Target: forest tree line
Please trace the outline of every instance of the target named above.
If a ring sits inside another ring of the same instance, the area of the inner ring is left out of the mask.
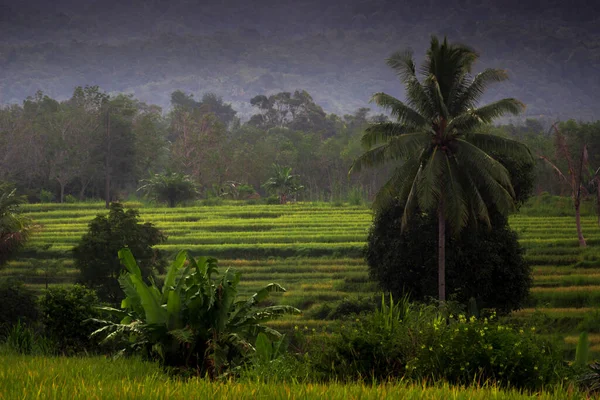
[[[111,200],[121,200],[137,196],[141,182],[156,173],[175,172],[189,175],[200,188],[203,197],[218,196],[232,183],[252,186],[262,197],[266,195],[263,185],[269,178],[274,164],[291,167],[304,187],[301,199],[334,201],[345,200],[351,191],[360,191],[365,198],[371,198],[387,177],[386,171],[372,170],[349,176],[348,171],[352,163],[363,151],[359,140],[369,124],[388,121],[388,117],[377,110],[362,108],[343,116],[325,112],[306,91],[282,92],[271,95],[258,94],[249,101],[255,113],[243,124],[232,105],[210,92],[198,99],[181,91],[172,92],[170,110],[142,102],[130,95],[121,94],[110,96],[96,86],[76,87],[69,100],[58,101],[40,92],[18,104],[0,108],[0,180],[12,183],[32,201],[102,199],[108,193]],[[527,144],[538,161],[536,193],[569,194],[551,169],[539,156],[547,157],[560,167],[566,162],[555,150],[555,135],[550,127],[537,120],[528,120],[523,124],[488,127],[490,132],[519,140]],[[600,122],[586,123],[568,121],[557,125],[569,143],[574,157],[579,157],[579,148],[586,143],[589,169],[600,167]]]

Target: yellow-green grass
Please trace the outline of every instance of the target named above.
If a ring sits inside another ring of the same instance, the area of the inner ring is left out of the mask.
[[[585,399],[583,394],[569,387],[549,388],[536,393],[524,393],[520,391],[501,389],[491,384],[480,387],[467,388],[440,383],[429,385],[404,382],[379,384],[365,383],[344,384],[336,383],[326,384],[304,383],[267,383],[258,381],[214,382],[199,378],[173,379],[164,374],[157,365],[133,359],[112,360],[100,357],[78,358],[42,357],[11,355],[1,355],[0,360],[0,399],[163,399],[337,399],[342,400],[365,399],[516,399]]]

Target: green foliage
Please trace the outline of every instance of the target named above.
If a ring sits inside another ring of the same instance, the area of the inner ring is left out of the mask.
[[[121,309],[102,308],[119,317],[121,322],[100,321],[104,326],[96,331],[93,335],[104,335],[106,340],[122,337],[128,337],[126,349],[143,352],[146,357],[159,360],[166,367],[192,369],[202,376],[206,374],[214,378],[242,364],[255,350],[252,344],[259,333],[278,339],[282,334],[262,324],[284,314],[300,314],[299,310],[289,306],[277,306],[259,307],[260,303],[267,299],[270,293],[286,291],[281,286],[271,283],[246,300],[236,300],[241,275],[228,269],[219,280],[213,277],[217,272],[217,259],[202,257],[195,260],[184,251],[180,252],[168,270],[162,290],[153,283],[149,286],[144,282],[141,272],[129,249],[121,249],[118,256],[128,270],[118,279],[126,297],[122,302]]]
[[[413,379],[443,379],[453,384],[469,385],[491,381],[503,386],[509,386],[524,389],[534,390],[557,383],[569,378],[573,374],[564,365],[562,351],[558,344],[537,334],[534,327],[528,329],[514,328],[496,321],[494,317],[479,319],[472,317],[468,319],[462,314],[455,318],[451,317],[447,320],[439,319],[426,325],[415,356],[407,364],[407,375]]]
[[[67,194],[64,199],[64,202],[70,204],[74,204],[78,202],[78,199],[74,196],[70,194]]]
[[[493,229],[489,230],[482,226],[462,231],[458,236],[448,238],[446,254],[446,289],[449,297],[465,305],[469,303],[470,297],[476,299],[478,308],[494,308],[503,313],[520,308],[526,304],[530,287],[532,287],[531,268],[523,259],[523,250],[518,241],[517,235],[511,230],[506,219],[496,214],[493,223]],[[414,300],[425,300],[436,295],[437,267],[436,247],[437,217],[433,215],[419,214],[413,217],[412,225],[402,233],[401,224],[403,208],[396,204],[378,213],[369,234],[367,246],[365,252],[370,274],[384,289],[392,292],[396,296],[408,295]]]
[[[472,78],[469,74],[479,54],[467,46],[448,43],[445,37],[441,43],[434,35],[418,77],[411,50],[394,53],[387,61],[405,86],[407,99],[405,103],[385,93],[374,93],[372,101],[389,111],[396,121],[376,123],[368,127],[361,140],[367,151],[354,161],[350,172],[359,172],[364,168],[393,163],[393,174],[376,195],[374,206],[380,210],[395,202],[402,204],[401,229],[405,230],[420,211],[438,215],[438,232],[430,238],[438,237],[438,299],[445,301],[446,224],[455,237],[470,223],[477,221],[490,227],[493,211],[506,216],[515,206],[515,193],[507,167],[493,157],[494,153],[504,154],[533,165],[532,157],[527,146],[513,140],[481,132],[483,127],[498,117],[509,114],[519,114],[526,106],[516,99],[503,99],[481,107],[476,106],[486,88],[492,83],[506,80],[508,76],[504,70],[487,69]]]
[[[474,385],[492,382],[499,385],[534,390],[560,382],[572,375],[564,365],[561,348],[555,343],[536,333],[534,328],[523,329],[505,325],[497,321],[494,317],[478,319],[474,317],[467,319],[463,314],[456,316],[442,311],[434,305],[420,305],[408,302],[407,297],[397,301],[382,296],[381,306],[375,312],[361,316],[354,322],[346,322],[348,326],[342,325],[338,334],[331,336],[324,346],[313,348],[311,353],[313,366],[323,377],[345,380],[359,379],[384,381],[390,379],[408,379],[420,382],[424,380],[442,381],[463,385]]]
[[[90,335],[98,326],[86,321],[91,318],[99,318],[100,314],[97,308],[100,304],[96,293],[92,290],[80,285],[75,285],[68,288],[51,288],[45,292],[39,302],[41,317],[45,335],[52,340],[55,345],[56,350],[62,354],[74,354],[82,352],[93,352],[97,344],[95,340],[91,339]]]
[[[264,188],[271,193],[274,193],[278,195],[280,204],[284,204],[288,202],[288,197],[295,194],[303,189],[304,187],[298,183],[298,176],[291,174],[292,168],[290,167],[284,167],[274,163],[272,167],[273,171],[273,175],[263,184]]]
[[[150,223],[138,223],[139,214],[135,209],[124,210],[120,203],[112,203],[108,215],[98,215],[89,225],[88,231],[73,250],[75,266],[79,271],[78,281],[90,288],[96,290],[100,299],[115,304],[121,299],[121,292],[117,279],[123,270],[117,255],[118,251],[123,247],[127,247],[134,251],[141,268],[143,278],[148,280],[153,274],[154,269],[162,271],[166,262],[161,251],[152,247],[166,240],[166,236]]]
[[[25,198],[16,194],[16,190],[7,184],[0,184],[0,267],[2,266],[20,250],[28,239],[31,232],[31,222],[21,214],[19,206],[26,202]]]
[[[27,326],[23,324],[18,320],[16,324],[15,324],[7,331],[6,340],[7,345],[14,351],[21,354],[31,354],[33,350],[36,336],[36,334],[32,329]]]
[[[194,181],[187,175],[174,172],[170,172],[163,174],[156,174],[149,179],[142,181],[143,185],[137,191],[145,191],[146,197],[150,197],[159,202],[166,202],[169,207],[174,207],[179,203],[192,200],[196,197],[198,193]]]
[[[10,279],[3,279],[0,283],[0,316],[0,337],[4,335],[13,326],[17,324],[32,326],[37,322],[39,313],[37,305],[36,296],[34,292],[24,286],[22,282],[17,281]]]
[[[55,197],[53,193],[47,190],[43,189],[42,188],[39,195],[39,199],[41,203],[49,203],[53,202]]]
[[[589,350],[590,344],[588,335],[585,331],[580,334],[577,345],[574,366],[581,368],[587,366],[589,358]]]

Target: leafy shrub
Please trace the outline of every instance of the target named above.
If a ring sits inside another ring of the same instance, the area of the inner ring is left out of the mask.
[[[312,367],[322,378],[339,380],[374,379],[381,381],[392,379],[411,379],[417,381],[429,380],[434,381],[442,380],[457,384],[468,385],[490,381],[523,389],[536,389],[559,382],[573,373],[564,366],[561,348],[558,344],[538,334],[534,328],[511,327],[498,322],[494,317],[479,319],[462,315],[456,317],[432,305],[419,305],[408,302],[406,297],[395,303],[390,296],[389,301],[383,299],[378,311],[358,317],[354,322],[344,322],[338,334],[331,335],[326,341],[310,348]]]
[[[100,304],[96,293],[92,290],[80,285],[75,285],[68,288],[52,288],[46,291],[40,301],[41,320],[43,324],[45,333],[55,344],[57,351],[64,354],[72,354],[82,352],[93,352],[97,345],[96,341],[90,338],[90,334],[99,326],[85,321],[91,318],[98,318],[100,314],[97,308]]]
[[[41,335],[29,326],[26,326],[19,321],[7,331],[6,338],[6,344],[9,349],[16,353],[30,355],[30,354],[47,355],[53,355],[55,351],[54,343],[46,337]]]
[[[128,271],[119,277],[119,282],[126,296],[122,303],[122,310],[111,308],[103,309],[120,318],[122,322],[100,321],[104,326],[96,331],[93,335],[106,335],[106,339],[127,338],[125,350],[141,351],[146,357],[159,360],[163,366],[179,369],[193,370],[202,375],[206,374],[214,378],[242,364],[254,352],[252,344],[261,332],[273,339],[281,338],[281,334],[261,324],[284,314],[299,314],[299,310],[289,306],[271,306],[259,308],[259,304],[267,298],[271,292],[285,292],[281,286],[271,283],[246,300],[235,301],[241,274],[228,270],[217,280],[212,277],[217,271],[217,261],[213,258],[201,257],[196,261],[185,252],[180,252],[168,270],[162,290],[153,284],[149,286],[144,282],[139,268],[129,249],[122,249],[118,255]]]
[[[150,223],[138,223],[139,212],[132,209],[125,211],[120,203],[111,203],[108,215],[98,215],[89,225],[88,231],[73,250],[75,265],[79,272],[78,282],[95,290],[101,300],[116,304],[121,298],[122,293],[117,279],[123,270],[117,255],[118,251],[126,246],[135,252],[144,279],[151,277],[156,268],[160,273],[165,267],[165,260],[161,251],[151,247],[166,240],[166,236]]]
[[[348,193],[348,201],[350,205],[357,206],[364,204],[365,195],[364,192],[361,187],[352,187]]]
[[[38,308],[35,293],[24,286],[22,282],[17,281],[10,279],[0,281],[0,336],[3,336],[10,329],[17,324],[30,326],[34,325],[38,318]]]
[[[43,203],[49,203],[53,202],[55,197],[53,193],[44,189],[43,188],[40,192],[39,197],[40,202]]]
[[[509,228],[507,219],[497,214],[493,216],[492,230],[480,225],[478,229],[465,229],[456,237],[448,236],[446,247],[446,289],[449,298],[466,305],[472,297],[476,300],[478,309],[494,308],[503,313],[522,307],[526,302],[532,282],[530,266],[524,261],[523,250],[518,241],[517,235]],[[381,287],[399,297],[408,293],[413,300],[423,301],[437,296],[438,265],[437,260],[437,215],[418,214],[413,216],[410,225],[405,231],[401,232],[402,205],[396,204],[378,213],[369,234],[365,255],[369,268],[370,276],[380,283]]]
[[[416,328],[412,333],[418,332],[423,319],[419,313],[412,311],[413,306],[405,298],[395,303],[390,296],[389,303],[382,297],[381,307],[374,312],[355,319],[354,323],[342,324],[339,334],[331,335],[324,343],[318,343],[310,349],[313,360],[313,368],[317,373],[326,379],[349,381],[360,379],[371,379],[384,380],[403,377],[405,370],[405,366],[411,354],[409,333]],[[423,309],[423,315],[431,313],[433,309]],[[409,324],[408,318],[413,319]]]
[[[533,390],[562,381],[571,374],[564,365],[562,351],[558,344],[536,334],[534,326],[530,329],[514,328],[497,322],[492,318],[477,319],[473,316],[469,319],[460,314],[457,318],[439,319],[427,325],[416,356],[407,363],[407,373],[410,378],[419,379],[445,380],[451,383],[467,385],[492,381],[500,385]]]
[[[67,194],[64,199],[64,202],[69,204],[73,204],[78,202],[78,199],[74,196],[70,194]]]

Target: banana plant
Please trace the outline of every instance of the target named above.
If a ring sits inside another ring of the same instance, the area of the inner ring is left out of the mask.
[[[165,366],[179,368],[193,369],[212,378],[217,377],[229,369],[237,367],[256,351],[253,344],[260,332],[273,340],[281,338],[282,334],[262,324],[268,321],[287,314],[301,314],[299,309],[289,306],[277,306],[259,307],[260,303],[274,292],[285,292],[284,288],[274,283],[269,284],[245,300],[236,300],[240,273],[228,269],[219,280],[213,276],[218,275],[217,259],[208,257],[193,258],[185,251],[179,252],[169,269],[161,289],[152,281],[149,286],[142,278],[141,272],[130,250],[126,248],[119,251],[119,257],[126,270],[118,279],[125,296],[120,309],[105,307],[100,309],[118,317],[119,323],[103,320],[94,320],[104,325],[91,335],[104,335],[104,342],[120,338],[125,345],[122,351],[132,350],[141,351],[150,358],[157,359]]]

